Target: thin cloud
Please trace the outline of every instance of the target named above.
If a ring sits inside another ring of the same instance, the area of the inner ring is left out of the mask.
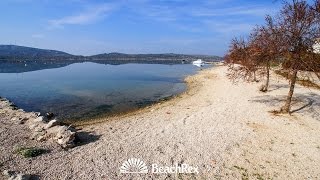
[[[89,9],[89,10],[86,11],[76,15],[68,16],[57,19],[51,20],[49,20],[49,28],[62,28],[66,25],[81,25],[90,24],[102,19],[108,15],[108,13],[109,13],[115,9],[115,6],[111,4],[102,4]]]
[[[45,35],[43,34],[32,34],[31,37],[37,39],[41,39],[45,38]]]
[[[205,17],[224,16],[232,16],[241,15],[260,16],[264,16],[272,11],[268,8],[264,7],[231,7],[233,8],[217,9],[195,9],[191,11],[192,16],[201,17]]]
[[[172,22],[178,20],[179,16],[179,12],[178,12],[170,7],[169,6],[157,5],[145,3],[141,3],[137,4],[131,4],[132,6],[130,7],[132,10],[138,14],[142,15],[142,17],[147,18],[158,21],[168,22]]]
[[[225,32],[245,32],[250,31],[252,25],[243,20],[243,17],[257,18],[262,19],[267,14],[273,13],[274,11],[271,6],[259,6],[255,5],[243,6],[239,5],[230,7],[230,5],[223,3],[224,2],[228,2],[233,0],[221,0],[222,2],[213,2],[210,0],[200,0],[198,4],[190,3],[175,5],[170,5],[167,3],[162,3],[145,0],[134,0],[127,4],[127,6],[140,17],[154,21],[165,22],[169,27],[174,28],[179,31],[194,33],[200,33],[209,29],[212,32],[217,32],[221,33]],[[226,20],[231,19],[239,21],[235,24],[226,22],[221,22],[221,20],[215,20],[221,24],[209,22],[206,22],[215,17]],[[181,3],[180,0],[165,0],[161,1],[169,2]],[[224,8],[218,8],[222,6]]]
[[[249,32],[254,26],[255,28],[255,24],[253,24],[242,22],[225,22],[207,21],[202,22],[213,32],[214,32],[226,35],[230,35],[234,36],[236,34],[240,34]]]

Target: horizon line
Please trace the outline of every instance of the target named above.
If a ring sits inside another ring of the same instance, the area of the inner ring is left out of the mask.
[[[105,54],[110,54],[115,53],[122,54],[133,55],[137,55],[156,54],[168,54],[183,55],[200,56],[198,55],[205,56],[214,56],[223,57],[223,56],[211,54],[197,54],[179,53],[174,53],[170,52],[162,53],[130,53],[114,52],[116,51],[110,52],[105,52],[89,55],[77,55],[70,53],[66,52],[66,51],[54,49],[50,49],[38,47],[34,47],[21,45],[13,44],[0,44],[0,46],[16,46],[28,48],[32,48],[41,50],[56,51],[62,52],[70,55],[77,56],[82,56],[86,57],[98,55]]]

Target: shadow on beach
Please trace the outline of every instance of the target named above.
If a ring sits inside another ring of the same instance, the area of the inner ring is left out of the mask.
[[[94,132],[79,131],[77,130],[76,142],[76,146],[80,146],[95,142],[99,140],[101,136],[102,135],[98,135],[94,134]]]
[[[293,98],[292,105],[290,113],[307,113],[311,115],[314,118],[320,121],[320,111],[319,113],[320,105],[320,95],[313,93],[302,94],[300,93],[296,93]],[[285,103],[286,97],[285,95],[278,96],[268,95],[265,95],[261,96],[257,96],[252,100],[250,101],[255,102],[262,103],[272,107],[275,109],[278,108],[279,110],[281,106]]]
[[[267,91],[273,91],[278,90],[284,88],[286,89],[289,88],[289,84],[273,84],[271,85],[270,85],[268,89],[270,89]]]

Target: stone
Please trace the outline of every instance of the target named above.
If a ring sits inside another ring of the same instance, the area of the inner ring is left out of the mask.
[[[59,122],[55,119],[50,121],[48,121],[50,122],[46,124],[44,128],[44,129],[48,129],[55,126],[59,125]]]
[[[19,124],[23,124],[30,118],[26,117],[21,117],[23,118],[19,118],[18,122]]]
[[[41,135],[39,136],[38,136],[36,140],[39,141],[44,141],[45,140],[45,136]]]
[[[47,134],[51,136],[58,144],[64,148],[69,148],[74,147],[75,143],[74,144],[75,138],[76,133],[71,130],[66,126],[55,126],[51,128],[50,127],[47,131]]]
[[[7,180],[28,180],[32,177],[30,175],[26,174],[19,173],[19,174],[14,175],[9,177],[9,179]]]
[[[36,132],[40,132],[44,131],[44,127],[42,126],[38,126],[34,128],[35,133]]]
[[[63,136],[59,136],[61,137],[57,140],[57,143],[63,147],[64,148],[71,148],[75,146],[74,142],[75,138],[75,132],[72,132],[68,130],[68,132],[67,130]]]
[[[36,122],[42,122],[43,120],[43,116],[40,116],[38,117],[32,121]]]
[[[37,124],[30,124],[29,126],[29,130],[30,128],[31,130],[36,128],[37,126]]]
[[[38,117],[42,114],[39,112],[34,112],[34,114]]]
[[[32,177],[28,174],[24,174],[20,173],[16,175],[9,178],[9,180],[28,180]]]
[[[51,112],[47,112],[46,114],[46,118],[49,120],[51,120],[54,116],[55,115]]]
[[[12,119],[11,117],[11,121],[17,121],[19,119],[17,117],[13,117]]]
[[[45,136],[45,132],[34,132],[31,137],[31,139],[40,141],[44,140]]]
[[[1,173],[5,176],[10,176],[14,174],[14,171],[5,170]]]
[[[14,171],[4,170],[2,174],[7,177],[8,177],[8,180],[29,180],[31,177],[31,175],[20,173],[18,173]]]
[[[54,135],[53,137],[57,139],[61,138],[57,136],[64,134],[62,133],[67,130],[67,127],[65,126],[55,126],[53,127],[48,129],[47,132],[49,134]]]
[[[44,129],[45,123],[43,120],[42,122],[43,118],[44,117],[38,117],[38,118],[27,121],[27,123],[29,127],[31,130],[35,130],[39,131],[40,129]]]

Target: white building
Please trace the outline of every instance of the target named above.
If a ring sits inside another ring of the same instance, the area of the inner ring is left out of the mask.
[[[314,53],[316,53],[320,54],[320,38],[317,38],[314,45],[313,44],[313,49]]]

